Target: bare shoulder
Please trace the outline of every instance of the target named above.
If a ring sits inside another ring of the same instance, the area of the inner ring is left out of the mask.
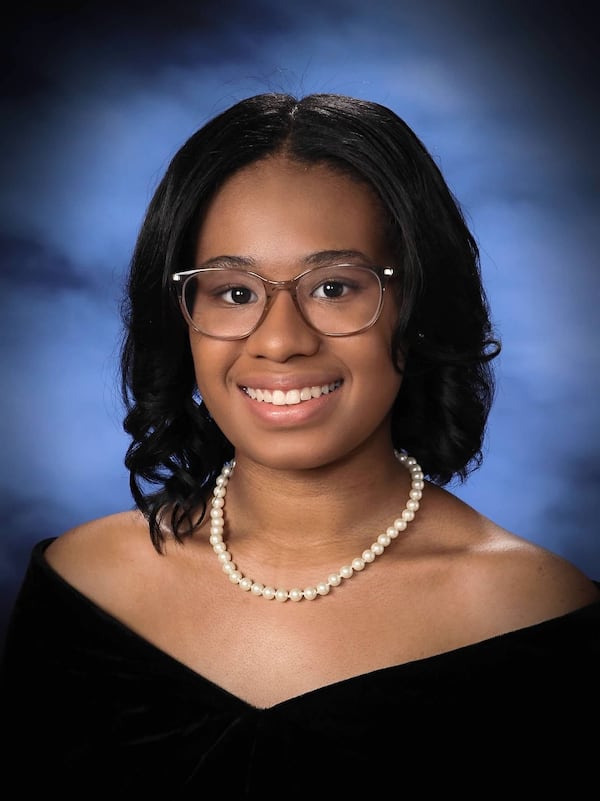
[[[515,619],[508,621],[511,625],[529,625],[563,615],[600,600],[600,592],[592,580],[574,564],[561,556],[537,544],[519,537],[482,517],[481,524],[483,535],[479,543],[473,547],[472,552],[477,567],[473,576],[475,591],[486,596],[488,614],[501,616],[507,614]]]
[[[70,584],[94,600],[101,600],[107,595],[115,593],[126,577],[125,584],[131,586],[137,574],[146,570],[148,564],[159,557],[151,542],[148,525],[139,511],[124,511],[86,522],[67,531],[52,542],[45,552],[45,558],[52,568]]]
[[[556,618],[600,600],[600,592],[595,583],[578,567],[561,556],[500,526],[450,493],[437,490],[432,493],[430,528],[433,553],[440,546],[444,578],[440,595],[444,607],[451,610],[461,629],[468,629],[470,639],[483,638]]]
[[[83,559],[87,561],[90,557],[98,558],[126,550],[128,545],[144,536],[149,537],[148,525],[140,512],[132,510],[121,512],[85,522],[72,528],[53,541],[46,551],[47,559],[53,567],[66,567]]]

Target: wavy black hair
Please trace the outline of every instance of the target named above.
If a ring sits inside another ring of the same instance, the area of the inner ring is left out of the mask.
[[[380,201],[401,275],[401,309],[392,344],[392,359],[401,349],[406,355],[403,382],[392,411],[393,446],[413,454],[430,480],[443,486],[455,478],[462,481],[481,464],[484,435],[494,392],[494,378],[490,362],[501,350],[495,337],[481,276],[478,247],[458,202],[422,142],[398,115],[379,103],[335,94],[312,94],[299,99],[284,93],[265,93],[241,100],[196,131],[173,157],[149,204],[132,257],[123,306],[124,336],[121,353],[121,389],[126,411],[124,430],[132,438],[125,457],[134,502],[148,519],[153,544],[160,552],[163,541],[162,519],[167,509],[169,526],[178,540],[193,530],[192,510],[206,511],[206,498],[224,462],[233,456],[233,446],[219,430],[198,395],[187,330],[175,298],[170,276],[193,266],[197,238],[207,206],[226,178],[250,163],[279,153],[303,163],[328,165],[370,185]]]

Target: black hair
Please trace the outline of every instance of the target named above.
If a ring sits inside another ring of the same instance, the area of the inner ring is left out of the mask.
[[[126,410],[124,429],[132,438],[125,457],[134,502],[148,519],[154,547],[162,549],[162,516],[169,509],[169,525],[178,540],[193,529],[192,510],[206,511],[206,498],[225,460],[233,457],[233,446],[217,427],[198,395],[187,331],[170,283],[172,273],[193,267],[197,237],[206,207],[225,180],[245,165],[278,154],[303,163],[326,164],[369,184],[379,198],[401,275],[399,294],[401,309],[392,344],[392,359],[401,349],[406,355],[403,381],[392,411],[393,446],[413,454],[430,480],[443,486],[455,478],[462,481],[481,464],[484,435],[495,387],[491,361],[501,349],[494,335],[486,295],[482,284],[478,248],[459,204],[423,143],[395,112],[375,102],[334,94],[312,94],[299,99],[284,93],[267,93],[243,99],[196,131],[173,157],[149,204],[132,257],[123,306],[124,337],[121,355],[121,387]]]

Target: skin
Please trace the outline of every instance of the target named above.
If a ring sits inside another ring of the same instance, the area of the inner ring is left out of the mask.
[[[237,464],[261,473],[265,468],[303,473],[297,477],[306,480],[305,470],[326,466],[357,449],[372,452],[392,465],[388,414],[402,381],[390,358],[390,340],[397,309],[391,289],[386,295],[383,311],[376,324],[358,336],[326,337],[309,328],[295,308],[290,292],[277,292],[267,317],[246,340],[222,341],[190,332],[190,342],[200,393],[220,428],[236,446]],[[242,256],[256,272],[272,280],[286,280],[311,267],[317,257],[330,263],[348,262],[387,266],[393,257],[386,247],[375,199],[368,188],[322,167],[307,169],[279,159],[253,165],[228,180],[209,209],[198,241],[196,264],[229,255]],[[276,406],[251,400],[241,387],[288,390],[337,382],[343,386],[324,397],[292,406]],[[325,189],[315,210],[314,195],[315,181]],[[260,192],[260,203],[256,202],[257,188]]]
[[[146,523],[138,513],[124,512],[84,524],[58,538],[47,552],[48,561],[67,581],[151,643],[220,686],[257,707],[268,707],[313,689],[369,671],[431,656],[560,615],[599,599],[594,585],[575,566],[503,529],[443,489],[427,483],[416,518],[376,562],[324,598],[293,604],[252,597],[227,581],[208,542],[208,523],[182,545],[169,540],[163,557],[152,548]],[[285,589],[313,584],[361,553],[398,516],[408,497],[408,475],[392,454],[388,412],[402,380],[391,360],[390,343],[396,308],[393,294],[388,292],[380,319],[372,328],[356,336],[335,338],[317,334],[304,323],[287,292],[280,292],[259,329],[244,340],[225,342],[189,332],[199,389],[217,423],[235,445],[237,463],[226,498],[226,542],[244,574]],[[266,279],[285,280],[302,272],[317,254],[338,250],[372,264],[389,264],[392,258],[383,235],[381,209],[369,188],[323,166],[301,166],[276,157],[247,167],[224,184],[209,207],[198,238],[196,264],[224,256],[242,258]],[[340,387],[322,398],[289,407],[270,406],[249,398],[242,387],[291,389],[340,381]]]

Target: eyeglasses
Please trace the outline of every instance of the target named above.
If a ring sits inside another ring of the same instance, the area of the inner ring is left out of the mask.
[[[317,332],[329,336],[345,336],[360,333],[373,325],[379,317],[383,306],[384,294],[388,282],[395,274],[395,268],[337,264],[312,268],[287,281],[271,281],[253,272],[240,269],[221,266],[202,268],[172,274],[172,280],[176,285],[181,309],[187,322],[196,332],[222,340],[242,339],[253,333],[265,318],[275,292],[285,290],[290,292],[297,308],[306,323]]]

